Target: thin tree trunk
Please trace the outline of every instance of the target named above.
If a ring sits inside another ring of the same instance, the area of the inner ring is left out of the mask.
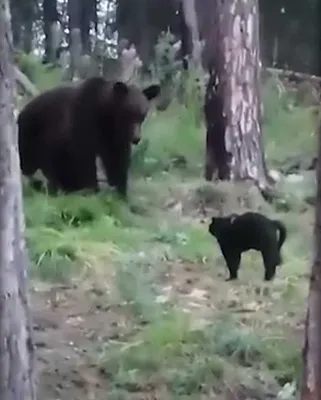
[[[82,51],[81,25],[81,8],[82,6],[79,0],[68,0],[69,29],[69,38],[70,60],[69,79],[72,80],[77,78],[79,74],[79,70]]]
[[[15,8],[12,3],[11,6],[11,14],[12,18],[11,23],[12,27],[13,39],[13,44],[15,49],[19,49],[23,46],[21,46],[22,42],[22,28],[21,30],[22,23],[19,11],[17,6],[15,4]]]
[[[57,41],[55,37],[54,38],[55,32],[54,26],[58,25],[59,16],[58,18],[57,4],[57,0],[43,0],[43,26],[45,37],[45,49],[44,64],[49,62],[54,63],[57,61],[57,49],[54,48]]]
[[[82,48],[81,35],[81,30],[78,28],[73,28],[70,33],[70,64],[69,79],[71,80],[77,80],[80,74],[79,72],[81,61]]]
[[[195,0],[181,0],[179,9],[180,17],[180,24],[182,47],[182,54],[184,70],[188,68],[188,61],[191,60],[195,67],[200,67],[201,63],[201,48],[199,31],[198,26],[198,21],[197,17],[195,4]]]
[[[84,2],[81,9],[81,22],[80,20],[81,35],[82,49],[85,54],[90,54],[92,50],[92,46],[90,34],[91,23],[94,23],[95,29],[97,34],[97,0],[87,0],[87,2]]]
[[[29,19],[30,20],[25,21],[24,26],[23,41],[24,43],[23,48],[25,53],[27,54],[31,53],[31,52],[33,48],[33,21]],[[32,14],[31,17],[32,19]]]
[[[217,96],[217,101],[213,103],[212,110],[208,110],[207,135],[215,135],[215,138],[209,137],[206,143],[214,146],[218,141],[220,149],[207,149],[207,156],[222,153],[215,164],[224,163],[217,168],[222,171],[225,179],[253,180],[262,190],[268,186],[268,180],[261,136],[260,58],[259,47],[259,23],[258,0],[227,0],[223,2],[217,2],[213,0],[213,17],[206,36],[206,57],[209,61],[209,68],[211,76],[207,92],[206,103],[214,96]],[[219,133],[209,127],[213,126],[211,114],[216,119],[216,123],[221,127]],[[221,137],[223,130],[224,125],[224,139]],[[221,109],[217,108],[217,104],[221,104]],[[207,104],[208,109],[211,105]]]
[[[230,176],[230,168],[229,163],[231,158],[229,153],[227,152],[225,142],[226,120],[223,107],[224,106],[223,97],[219,90],[219,86],[217,83],[217,76],[216,72],[217,68],[210,68],[210,75],[205,94],[204,112],[207,130],[206,137],[206,149],[205,172],[205,178],[208,182],[212,180],[216,171],[218,180],[228,180]]]
[[[316,208],[315,233],[315,255],[310,278],[310,286],[308,300],[308,306],[306,318],[305,333],[305,339],[303,351],[303,374],[301,388],[301,400],[317,400],[321,399],[321,165],[319,161],[317,167],[317,185]],[[318,157],[320,161],[321,155],[321,122],[318,131]]]
[[[27,256],[24,239],[24,223],[22,203],[22,194],[18,153],[17,148],[17,132],[13,109],[14,100],[13,95],[13,63],[11,51],[12,47],[12,38],[8,0],[0,0],[0,139],[0,386],[1,400],[35,400],[34,369],[34,351],[31,319],[27,294]]]

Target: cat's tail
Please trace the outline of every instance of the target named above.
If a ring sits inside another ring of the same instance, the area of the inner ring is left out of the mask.
[[[280,234],[278,243],[279,249],[280,250],[284,243],[287,237],[287,230],[283,222],[282,222],[278,220],[275,220],[273,221],[278,230],[279,230]]]
[[[282,222],[278,220],[275,220],[273,221],[280,233],[278,243],[279,252],[278,257],[278,265],[280,265],[283,263],[283,259],[280,251],[286,239],[287,235],[287,230],[285,226]]]

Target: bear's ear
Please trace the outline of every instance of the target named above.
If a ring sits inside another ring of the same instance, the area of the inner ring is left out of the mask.
[[[145,96],[149,101],[153,99],[159,95],[160,91],[160,85],[154,84],[155,85],[150,85],[150,86],[146,88],[142,91]]]
[[[121,96],[125,96],[127,95],[129,91],[128,87],[124,82],[118,81],[114,84],[113,89],[114,94],[121,97]]]

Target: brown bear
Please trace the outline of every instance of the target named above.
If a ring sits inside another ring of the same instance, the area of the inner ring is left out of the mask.
[[[98,190],[96,163],[96,155],[100,156],[106,173],[109,185],[113,186],[122,196],[126,197],[128,173],[131,155],[131,144],[136,144],[140,141],[141,126],[146,117],[149,110],[151,100],[158,96],[160,92],[160,86],[156,84],[149,86],[143,90],[134,85],[116,81],[108,81],[101,77],[92,77],[77,85],[73,84],[54,88],[43,93],[32,100],[23,108],[18,117],[18,139],[21,170],[24,175],[30,177],[39,169],[47,179],[50,187],[55,191],[59,189],[68,192],[87,189],[92,190]]]

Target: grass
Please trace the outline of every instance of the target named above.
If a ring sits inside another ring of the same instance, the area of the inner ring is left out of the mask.
[[[152,113],[144,126],[144,141],[134,152],[129,204],[120,203],[111,193],[104,192],[96,196],[71,195],[52,198],[25,190],[26,233],[32,264],[31,272],[34,279],[52,282],[68,282],[97,274],[101,283],[111,284],[110,302],[123,304],[126,309],[126,316],[134,328],[129,337],[105,343],[99,347],[96,359],[110,384],[109,399],[130,399],[134,393],[147,393],[159,390],[159,398],[178,399],[207,399],[215,394],[223,396],[229,390],[236,392],[246,387],[249,395],[257,390],[264,396],[267,385],[277,392],[284,384],[299,381],[301,356],[299,339],[302,335],[301,319],[304,314],[304,299],[307,287],[308,256],[311,246],[313,211],[307,207],[301,212],[298,207],[283,214],[266,205],[266,212],[283,220],[288,225],[289,237],[283,251],[284,264],[278,271],[276,280],[270,286],[262,282],[263,272],[259,255],[250,252],[243,257],[240,281],[231,284],[224,282],[225,267],[217,246],[209,236],[206,225],[200,223],[197,210],[201,202],[211,207],[214,213],[221,196],[241,207],[235,187],[207,189],[201,178],[204,153],[204,129],[196,126],[190,118],[188,110],[174,105],[163,113]],[[264,130],[268,163],[272,166],[292,152],[314,149],[313,120],[310,108],[289,107],[286,98],[276,98],[275,92],[268,85],[263,95],[266,107]],[[183,164],[174,163],[176,159],[184,160]]]
[[[242,328],[231,321],[219,320],[212,324],[201,329],[192,329],[187,318],[176,312],[162,317],[148,325],[146,329],[135,335],[130,342],[105,345],[100,362],[108,379],[112,381],[115,388],[123,389],[130,388],[129,391],[142,390],[152,382],[155,376],[161,381],[165,383],[169,391],[175,395],[194,395],[198,393],[208,393],[213,386],[217,392],[222,391],[227,383],[231,384],[235,376],[230,377],[230,372],[233,368],[238,369],[240,374],[246,376],[250,368],[255,368],[256,372],[260,372],[267,377],[270,372],[281,385],[298,378],[300,371],[300,351],[282,338],[273,338],[266,340],[248,329]]]

